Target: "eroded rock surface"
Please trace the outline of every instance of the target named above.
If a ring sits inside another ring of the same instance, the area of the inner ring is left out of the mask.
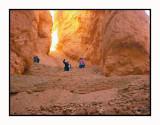
[[[11,10],[10,13],[10,73],[13,74],[21,74],[23,73],[25,69],[29,69],[32,64],[32,59],[35,53],[49,54],[49,49],[51,45],[51,34],[53,22],[52,24],[52,18],[49,12],[49,11],[29,10]]]
[[[15,10],[10,12],[10,69],[11,73],[10,78],[10,115],[150,115],[150,77],[147,75],[139,75],[142,74],[149,74],[150,69],[149,68],[149,18],[145,15],[144,11],[121,11],[113,10],[93,11],[89,10],[85,11],[57,11],[55,19],[55,29],[58,28],[59,43],[58,44],[58,51],[48,54],[51,42],[51,31],[52,23],[49,11],[40,11],[36,10],[24,11]],[[79,70],[77,61],[81,55],[84,57],[87,63],[86,68]],[[72,67],[69,72],[64,72],[64,64],[62,63],[63,57],[70,61]],[[35,54],[39,56],[41,61],[32,65],[32,59]],[[108,76],[113,76],[111,77],[104,77],[103,73]],[[23,71],[26,69],[30,69],[25,72]],[[93,63],[88,66],[89,62]],[[102,74],[100,66],[103,70]]]
[[[52,39],[51,35],[53,23],[52,21],[52,17],[49,11],[45,10],[43,11],[35,11],[36,20],[35,29],[36,34],[35,38],[34,47],[35,45],[34,51],[37,53],[41,53],[45,55],[47,55],[49,53]]]
[[[150,51],[149,53],[150,47],[149,49],[150,44],[149,29],[149,18],[144,11],[140,10],[83,10],[79,11],[74,10],[70,11],[56,11],[55,22],[57,24],[54,28],[58,28],[58,36],[59,38],[58,49],[63,51],[67,56],[73,59],[78,60],[81,55],[85,59],[93,64],[97,64],[101,66],[106,76],[110,76],[134,74],[149,74],[150,69],[149,64],[150,64],[149,59]]]

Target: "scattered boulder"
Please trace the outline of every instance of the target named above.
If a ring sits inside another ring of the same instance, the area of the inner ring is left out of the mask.
[[[87,114],[90,115],[98,115],[99,114],[95,106],[90,106],[92,107],[88,107],[87,110]]]
[[[64,115],[71,115],[73,109],[72,108],[69,108],[65,109],[64,113],[66,114]]]
[[[81,108],[77,111],[76,115],[86,115],[87,114],[85,110],[82,108]]]

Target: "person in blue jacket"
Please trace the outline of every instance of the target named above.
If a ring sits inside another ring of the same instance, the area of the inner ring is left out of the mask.
[[[36,62],[36,56],[33,57],[33,62]]]
[[[37,62],[38,64],[40,60],[37,55]]]
[[[34,56],[33,58],[33,62],[39,63],[40,59],[39,60],[38,56]]]

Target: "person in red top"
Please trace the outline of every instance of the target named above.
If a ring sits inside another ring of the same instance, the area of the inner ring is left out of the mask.
[[[85,60],[81,57],[80,56],[79,67],[80,68],[85,68]]]

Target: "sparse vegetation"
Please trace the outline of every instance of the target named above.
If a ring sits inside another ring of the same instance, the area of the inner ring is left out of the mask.
[[[60,78],[56,81],[61,81],[61,78]]]
[[[50,103],[53,103],[54,101],[53,97],[51,100],[50,98]]]
[[[129,82],[130,81],[125,81],[119,86],[117,87],[120,88],[128,84]]]

